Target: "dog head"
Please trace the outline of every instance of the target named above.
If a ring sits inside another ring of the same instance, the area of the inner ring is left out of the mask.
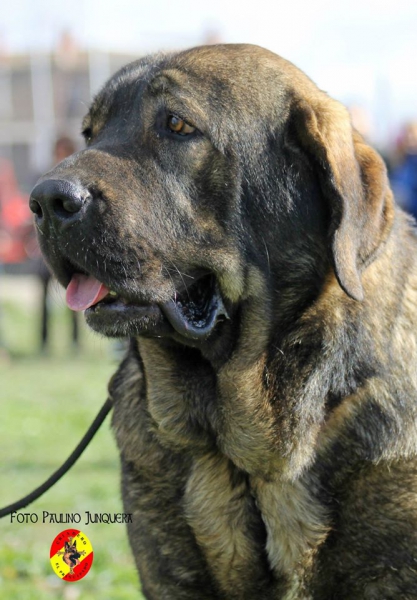
[[[87,147],[63,161],[39,181],[30,198],[43,254],[59,281],[67,288],[67,303],[74,309],[84,310],[89,326],[109,336],[144,335],[170,337],[189,345],[201,345],[233,330],[242,313],[252,305],[273,323],[284,313],[311,302],[320,292],[328,275],[334,272],[341,287],[353,301],[363,298],[361,274],[388,236],[393,216],[392,200],[382,160],[352,129],[346,109],[323,93],[293,65],[270,52],[251,45],[223,45],[197,48],[176,54],[147,57],[129,65],[114,75],[95,99],[82,125]]]
[[[67,553],[76,552],[77,548],[76,545],[76,541],[72,542],[65,542],[65,552]]]

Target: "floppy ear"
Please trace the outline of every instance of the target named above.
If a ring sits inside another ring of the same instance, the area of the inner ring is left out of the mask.
[[[293,106],[293,116],[298,138],[311,160],[315,163],[323,193],[329,207],[331,218],[329,235],[332,257],[336,276],[341,287],[348,295],[357,300],[363,300],[363,291],[360,274],[366,265],[370,263],[381,244],[387,239],[394,216],[393,197],[389,186],[385,165],[377,152],[367,145],[359,134],[352,129],[348,113],[344,106],[333,100],[320,91],[312,100],[297,99]]]

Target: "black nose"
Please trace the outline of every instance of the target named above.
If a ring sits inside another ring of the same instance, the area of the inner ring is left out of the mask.
[[[31,211],[35,214],[37,225],[42,228],[50,222],[56,226],[62,227],[79,219],[84,211],[82,209],[91,201],[91,196],[89,192],[79,184],[65,180],[60,180],[48,179],[35,186],[31,194],[29,204]]]

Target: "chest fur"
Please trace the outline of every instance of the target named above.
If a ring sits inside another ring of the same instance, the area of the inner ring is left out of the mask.
[[[163,447],[193,456],[182,502],[185,517],[205,557],[208,567],[218,586],[230,598],[252,598],[255,590],[264,590],[265,597],[302,598],[302,582],[306,573],[311,567],[315,552],[326,533],[324,512],[302,481],[285,481],[277,475],[274,479],[267,480],[262,476],[247,472],[224,452],[225,428],[217,384],[208,368],[191,364],[185,369],[183,360],[180,371],[172,358],[153,356],[152,377],[147,379],[146,390],[147,407],[155,428],[155,435]],[[246,440],[246,452],[252,441]],[[254,449],[253,455],[263,449]],[[244,436],[248,433],[242,430],[240,435]]]

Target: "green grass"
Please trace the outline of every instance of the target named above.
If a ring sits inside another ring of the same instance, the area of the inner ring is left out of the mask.
[[[41,498],[21,512],[37,513],[38,523],[19,524],[7,518],[0,521],[0,597],[10,600],[34,600],[47,599],[82,600],[105,599],[118,600],[141,599],[138,580],[128,544],[125,524],[85,524],[85,512],[122,512],[119,479],[119,459],[108,418],[82,457],[66,476]],[[75,355],[70,349],[68,312],[57,303],[53,303],[52,346],[49,357],[38,355],[36,346],[37,332],[35,307],[29,308],[10,300],[1,304],[1,324],[10,359],[0,358],[0,507],[13,502],[43,482],[68,456],[90,424],[106,397],[106,384],[118,364],[112,356],[111,342],[94,337],[83,327],[82,334],[82,350]],[[49,548],[55,536],[70,525],[42,523],[43,510],[56,513],[81,513],[81,524],[75,527],[87,533],[94,549],[94,562],[88,575],[77,583],[62,582],[53,572],[49,562]]]

